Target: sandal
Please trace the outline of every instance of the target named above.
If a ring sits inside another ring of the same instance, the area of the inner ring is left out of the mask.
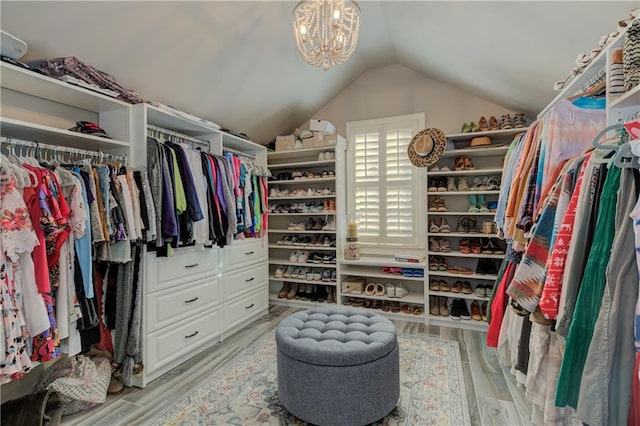
[[[464,170],[473,170],[476,168],[469,157],[463,157],[464,159]]]
[[[447,271],[448,267],[445,258],[440,258],[439,261],[438,270],[441,271]]]
[[[423,313],[423,308],[418,306],[415,306],[412,313],[415,315],[422,315]]]
[[[470,254],[471,252],[471,243],[469,239],[465,238],[460,240],[459,246],[459,250],[461,254]]]
[[[412,310],[411,306],[407,304],[402,304],[400,310],[401,308],[401,312],[406,314],[410,314]]]
[[[439,233],[441,229],[439,225],[435,222],[437,222],[436,219],[431,219],[429,225],[429,232],[432,233]]]
[[[440,252],[441,250],[440,243],[439,245],[439,240],[437,240],[434,238],[430,238],[429,241],[429,251],[436,252]]]
[[[455,159],[454,167],[456,171],[460,171],[464,170],[464,158],[465,157],[461,156]]]
[[[386,295],[386,289],[384,285],[380,283],[376,283],[375,286],[375,295],[378,296],[382,296]]]
[[[472,254],[481,254],[482,247],[480,242],[476,239],[473,239],[471,242],[471,246],[470,246]]]
[[[382,304],[381,309],[383,312],[389,312],[391,308],[391,307],[390,303],[386,301],[385,300]]]
[[[437,201],[437,211],[440,212],[447,212],[447,209],[446,204],[444,199],[440,198]]]
[[[373,296],[375,294],[376,288],[376,284],[374,283],[370,283],[366,285],[364,293],[369,296]]]
[[[467,178],[465,177],[460,177],[458,181],[458,191],[469,191],[470,189],[468,185]]]
[[[441,239],[436,242],[439,244],[439,248],[441,252],[447,253],[451,252],[451,248],[449,240]]]
[[[438,271],[439,263],[439,262],[437,259],[437,257],[431,257],[429,265],[429,269],[433,271]]]
[[[446,219],[447,218],[442,217],[439,222],[440,232],[445,233],[449,233],[451,229]]]

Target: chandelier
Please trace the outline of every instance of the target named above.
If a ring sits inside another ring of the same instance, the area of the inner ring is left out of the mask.
[[[297,47],[303,59],[308,63],[317,67],[321,66],[325,70],[347,61],[357,45],[359,31],[360,17],[360,9],[356,2],[351,0],[302,0],[294,9],[292,18]]]

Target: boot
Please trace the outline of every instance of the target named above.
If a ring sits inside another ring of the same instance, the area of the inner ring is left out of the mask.
[[[434,316],[439,316],[439,309],[438,304],[439,300],[437,297],[433,296],[431,297],[430,298],[430,314]]]
[[[440,316],[446,317],[449,316],[449,312],[447,306],[446,307],[447,297],[441,296],[442,297],[438,297],[438,307]]]
[[[448,177],[447,180],[447,191],[457,191],[458,189],[456,186],[455,181],[455,177]]]
[[[468,212],[480,212],[480,207],[479,209],[478,202],[476,196],[477,195],[470,195],[469,198],[469,205]]]
[[[485,198],[483,194],[477,196],[477,207],[479,212],[489,212],[489,210],[486,204]]]

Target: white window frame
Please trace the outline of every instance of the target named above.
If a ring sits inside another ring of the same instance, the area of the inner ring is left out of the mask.
[[[386,155],[385,143],[387,130],[404,128],[408,125],[413,129],[412,136],[424,128],[425,118],[425,113],[412,114],[346,123],[348,145],[347,150],[347,180],[346,184],[347,206],[347,215],[353,215],[355,211],[355,135],[370,132],[378,132],[378,150],[380,158],[379,168],[380,178],[377,183],[372,185],[379,189],[381,204],[384,204],[385,196],[385,184],[379,181],[385,177]],[[412,226],[414,231],[411,238],[398,238],[388,237],[385,232],[386,224],[386,206],[380,208],[380,223],[383,234],[376,238],[372,237],[360,236],[360,242],[363,250],[369,253],[397,254],[399,248],[411,250],[424,250],[426,238],[426,228],[425,223],[426,217],[425,196],[426,169],[411,165],[412,170],[411,187],[413,203],[412,208]],[[369,182],[366,186],[372,186]]]

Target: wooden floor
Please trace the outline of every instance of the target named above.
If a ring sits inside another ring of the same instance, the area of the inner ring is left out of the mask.
[[[174,403],[184,395],[201,377],[219,368],[253,342],[269,332],[273,331],[280,320],[297,309],[280,306],[271,306],[268,316],[257,321],[204,353],[200,354],[152,382],[145,389],[128,388],[119,396],[109,396],[106,403],[91,410],[64,417],[62,425],[107,425],[112,426],[117,424],[136,425],[143,424],[160,410]],[[399,321],[394,321],[400,334],[424,334],[460,342],[460,347],[472,425],[529,425],[530,411],[529,404],[525,401],[523,388],[517,386],[515,380],[508,370],[500,367],[495,350],[485,346],[485,333]]]

